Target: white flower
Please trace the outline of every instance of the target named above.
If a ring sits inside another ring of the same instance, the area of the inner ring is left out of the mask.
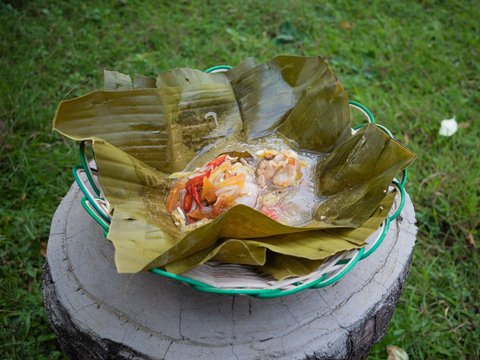
[[[441,127],[439,131],[439,135],[444,136],[452,136],[458,129],[458,125],[456,121],[454,116],[454,118],[442,120],[441,125]]]

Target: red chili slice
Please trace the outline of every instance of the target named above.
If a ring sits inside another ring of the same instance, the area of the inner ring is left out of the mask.
[[[197,190],[193,183],[190,183],[186,185],[187,194],[190,194],[193,198],[193,199],[197,204],[199,209],[202,210],[202,206],[200,196]]]
[[[187,182],[186,187],[189,185],[200,186],[200,188],[203,184],[203,180],[205,177],[209,177],[211,172],[211,169],[208,169],[207,171],[201,174],[194,177]]]
[[[227,155],[225,154],[220,156],[213,160],[207,163],[207,171],[201,174],[194,177],[187,182],[185,186],[186,192],[183,203],[183,208],[186,213],[191,212],[192,204],[194,200],[198,206],[198,209],[201,211],[203,207],[200,196],[203,186],[203,179],[210,176],[211,170],[217,167],[223,163],[226,159]]]
[[[184,197],[183,204],[183,209],[186,213],[190,212],[191,208],[192,208],[193,198],[191,194],[187,191],[187,192]]]
[[[204,174],[202,174],[200,175],[195,177],[189,180],[186,185],[186,188],[190,186],[201,186],[203,183]]]
[[[207,162],[207,166],[211,167],[212,169],[217,167],[223,163],[226,159],[227,155],[225,154],[226,155],[222,155],[213,160],[208,163]]]

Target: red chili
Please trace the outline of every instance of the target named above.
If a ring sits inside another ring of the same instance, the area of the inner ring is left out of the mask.
[[[193,199],[191,194],[187,191],[187,192],[184,197],[183,204],[183,210],[187,213],[191,210],[192,206]]]
[[[202,206],[200,196],[197,190],[193,183],[190,183],[186,185],[187,194],[190,194],[193,198],[193,199],[197,204],[200,210],[202,210]]]
[[[222,155],[213,160],[208,163],[207,162],[207,166],[212,167],[210,168],[215,168],[222,164],[225,160],[227,156],[227,154],[223,155]]]
[[[199,175],[191,179],[187,182],[186,187],[190,185],[198,186],[202,187],[203,185],[203,181],[204,177],[206,177],[210,176],[211,170],[212,169],[208,169],[205,173]]]
[[[189,180],[185,186],[187,192],[184,198],[183,207],[184,211],[188,213],[191,209],[193,201],[194,200],[198,206],[199,210],[202,210],[202,206],[201,199],[199,194],[203,187],[203,179],[210,176],[212,170],[222,164],[226,160],[227,154],[220,156],[213,160],[207,163],[207,171],[202,174],[196,176]]]
[[[199,186],[203,184],[203,179],[204,175],[203,174],[199,176],[197,176],[189,180],[186,185],[186,188],[193,185],[194,186]]]

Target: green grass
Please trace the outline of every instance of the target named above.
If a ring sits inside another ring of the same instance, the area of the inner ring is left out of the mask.
[[[480,350],[479,266],[480,222],[480,122],[480,56],[480,7],[473,1],[372,2],[366,7],[361,2],[291,1],[266,2],[172,1],[168,6],[158,1],[112,1],[108,4],[47,1],[0,3],[0,119],[7,129],[0,131],[0,180],[1,187],[0,230],[0,359],[54,359],[63,358],[47,322],[42,304],[40,277],[42,263],[41,242],[47,242],[51,216],[71,183],[70,166],[78,162],[75,145],[51,133],[51,119],[61,98],[83,94],[99,86],[103,68],[149,75],[174,67],[185,66],[203,69],[216,64],[235,64],[249,55],[264,61],[278,54],[321,55],[327,58],[352,98],[369,106],[377,118],[418,154],[419,158],[412,167],[408,189],[416,205],[419,233],[411,270],[403,294],[385,337],[372,351],[370,359],[386,359],[386,345],[396,345],[405,349],[412,359],[478,359]],[[438,137],[439,121],[455,115],[462,127],[452,138]],[[478,247],[470,246],[466,236],[472,236]],[[282,44],[274,39],[279,35],[289,41]]]

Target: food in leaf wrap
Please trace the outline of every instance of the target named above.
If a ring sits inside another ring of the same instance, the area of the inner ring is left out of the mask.
[[[132,273],[155,267],[162,267],[174,273],[182,273],[208,260],[253,265],[278,279],[311,272],[326,258],[340,251],[361,247],[384,219],[392,205],[394,194],[386,192],[393,177],[415,159],[414,154],[374,125],[366,125],[356,133],[352,132],[347,94],[325,62],[319,57],[278,56],[262,65],[249,58],[227,72],[210,74],[187,68],[174,69],[160,74],[157,78],[134,77],[111,71],[105,71],[105,88],[74,99],[62,101],[55,114],[54,129],[73,140],[92,140],[101,186],[109,203],[112,219],[108,235],[115,247],[115,262],[119,272]],[[176,225],[166,208],[167,197],[175,181],[175,173],[193,171],[228,151],[242,151],[240,144],[246,144],[271,137],[280,138],[294,151],[306,151],[325,154],[324,158],[315,165],[314,176],[316,195],[325,199],[312,210],[311,220],[300,226],[291,226],[278,222],[251,207],[240,204],[230,208],[214,219],[185,231]]]

